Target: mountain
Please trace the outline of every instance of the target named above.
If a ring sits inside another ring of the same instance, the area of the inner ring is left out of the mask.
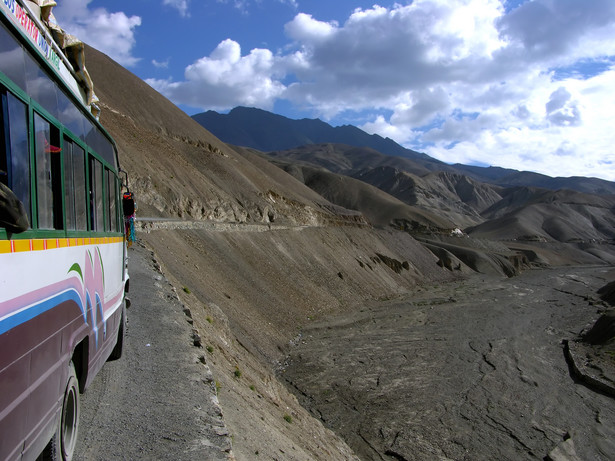
[[[540,174],[496,167],[485,168],[463,165],[448,165],[404,148],[387,139],[368,134],[355,127],[346,126],[334,128],[320,120],[293,120],[258,109],[239,107],[224,115],[211,111],[192,117],[231,144],[244,145],[267,152],[267,158],[292,174],[320,195],[336,205],[360,211],[371,224],[379,226],[393,225],[408,229],[447,232],[455,228],[465,229],[477,238],[570,242],[599,241],[612,241],[615,237],[614,197],[615,183],[594,178],[553,178]],[[369,201],[364,199],[367,193],[365,186],[335,175],[344,175],[371,185],[390,196],[383,202],[383,196],[371,189]],[[573,220],[566,225],[566,218]]]
[[[493,184],[421,155],[392,156],[373,146],[326,142],[282,149],[280,144],[270,156],[237,140],[256,137],[318,140],[292,130],[295,124],[228,128],[238,134],[231,145],[206,129],[141,80],[103,54],[87,48],[87,65],[102,106],[101,122],[117,142],[120,162],[138,202],[137,245],[149,248],[148,263],[163,274],[147,281],[149,287],[171,283],[177,303],[169,303],[169,310],[180,304],[194,334],[181,339],[195,345],[191,356],[151,347],[151,360],[141,365],[154,368],[160,362],[188,361],[202,365],[203,373],[184,377],[187,386],[214,386],[237,459],[279,459],[283,452],[295,459],[357,460],[348,444],[302,406],[281,381],[290,351],[311,326],[338,317],[329,334],[339,335],[338,327],[359,312],[363,318],[356,326],[382,325],[370,306],[382,300],[392,301],[411,295],[426,293],[451,281],[478,272],[490,284],[529,268],[553,265],[615,265],[615,204],[612,196]],[[373,450],[384,443],[382,434],[394,435],[378,456],[385,457],[396,444],[398,428],[387,423],[372,436],[367,431],[360,436]],[[421,324],[434,303],[456,302],[452,294],[412,308]],[[194,443],[179,434],[175,438],[189,456]],[[347,127],[334,133],[350,133],[375,142],[379,139]],[[131,310],[147,310],[147,300],[133,297]],[[207,413],[215,410],[206,399],[192,403]],[[330,131],[322,121],[302,121],[316,130]],[[202,424],[201,419],[186,414],[188,424]],[[134,268],[133,249],[128,249],[129,271]],[[143,428],[157,422],[143,414]],[[397,396],[396,379],[377,387],[391,386]],[[344,378],[342,387],[357,385],[354,381]],[[164,316],[151,322],[176,321]],[[141,447],[152,440],[134,440]],[[122,388],[140,398],[138,390]],[[281,119],[259,112],[276,123]],[[164,389],[172,400],[174,389]],[[352,409],[351,418],[361,415]]]
[[[455,227],[463,228],[484,222],[481,212],[498,202],[502,199],[499,188],[476,181],[466,176],[447,171],[433,172],[423,176],[419,176],[400,169],[383,166],[359,172],[356,177],[383,190],[406,203],[418,206],[424,209],[441,216],[446,216],[455,223]]]
[[[515,187],[504,191],[502,199],[483,212],[485,222],[466,230],[471,236],[482,238],[514,239],[518,240],[576,242],[611,241],[615,238],[615,196],[596,196],[568,190],[554,191],[536,188]]]
[[[318,119],[307,119],[295,120],[255,108],[238,107],[223,115],[213,111],[196,114],[192,118],[224,142],[234,145],[253,148],[263,152],[280,151],[296,152],[303,148],[304,154],[318,144],[343,144],[358,148],[369,148],[382,154],[411,160],[415,164],[405,171],[416,173],[419,168],[425,171],[451,171],[466,175],[476,180],[497,185],[539,187],[555,190],[562,189],[570,189],[593,194],[615,194],[615,183],[596,178],[574,177],[566,178],[560,177],[554,178],[541,174],[497,167],[481,167],[457,164],[450,165],[418,152],[404,148],[390,139],[375,135],[370,135],[356,127],[348,125],[334,127]]]
[[[238,107],[233,109],[227,114],[220,114],[214,111],[209,111],[191,116],[192,118],[223,141],[231,144],[250,147],[265,152],[276,150],[283,150],[309,144],[330,143],[346,144],[359,147],[368,147],[385,154],[415,159],[427,160],[437,164],[442,163],[424,154],[405,148],[388,138],[383,138],[378,135],[370,135],[356,127],[349,125],[334,127],[318,119],[307,119],[295,120],[256,108]]]
[[[359,210],[371,225],[379,227],[387,227],[391,225],[414,231],[433,231],[437,232],[443,229],[452,229],[456,227],[455,223],[447,218],[446,214],[434,212],[407,204],[382,190],[363,181],[348,176],[336,174],[326,170],[308,166],[292,165],[287,164],[281,166],[287,171],[327,200],[346,209]]]
[[[610,194],[615,194],[615,183],[597,178],[579,177],[552,177],[534,172],[522,171],[497,167],[483,167],[455,164],[454,168],[463,173],[475,179],[494,184],[506,186],[528,186],[539,187],[553,190],[566,189],[570,189],[585,193],[605,195]]]
[[[304,146],[284,151],[274,151],[267,154],[271,161],[288,170],[288,165],[317,168],[353,177],[378,188],[415,209],[421,209],[430,216],[439,216],[441,224],[445,220],[453,224],[440,229],[466,228],[477,236],[493,239],[532,239],[563,241],[584,241],[590,239],[608,241],[615,238],[614,195],[597,195],[566,189],[555,191],[546,188],[521,186],[503,186],[511,176],[510,170],[498,169],[488,169],[496,179],[491,182],[482,182],[473,175],[466,175],[447,166],[442,171],[429,171],[407,158],[388,156],[368,148],[360,148],[339,144],[319,144]],[[535,214],[531,227],[525,224],[526,219],[511,218],[501,219],[504,215],[520,214],[525,207],[535,210],[542,209],[542,214]],[[565,233],[559,224],[554,224],[555,215],[564,220],[567,212],[578,224],[567,225]],[[600,184],[587,178],[577,178],[580,184]],[[558,180],[540,175],[528,174],[532,178]],[[407,217],[396,216],[392,222],[397,218],[407,222]],[[550,227],[551,231],[545,231],[542,226]],[[516,171],[516,177],[524,174]],[[613,184],[603,181],[607,186]]]
[[[348,175],[353,175],[364,170],[385,166],[389,166],[421,176],[434,171],[453,171],[447,164],[434,164],[428,161],[410,159],[405,157],[386,155],[370,147],[358,147],[346,144],[332,143],[302,145],[292,149],[267,152],[268,157],[280,160],[284,160],[296,163],[302,163],[321,166],[326,168],[333,172]]]

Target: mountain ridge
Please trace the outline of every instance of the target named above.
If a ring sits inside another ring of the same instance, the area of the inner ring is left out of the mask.
[[[326,144],[344,144],[358,148],[369,147],[384,155],[404,158],[416,162],[415,169],[421,168],[425,171],[454,171],[491,184],[506,186],[534,186],[555,190],[565,188],[593,194],[615,194],[615,183],[597,178],[579,177],[552,177],[538,173],[493,166],[485,167],[457,164],[449,164],[433,158],[424,153],[405,148],[389,138],[384,138],[376,134],[371,135],[352,125],[334,127],[319,119],[292,119],[260,109],[239,106],[233,109],[227,114],[209,111],[193,115],[192,118],[221,140],[229,144],[253,148],[265,152],[294,150],[301,147],[308,148],[313,145]]]
[[[254,148],[265,152],[275,150],[282,150],[308,144],[330,143],[353,144],[345,141],[354,139],[363,146],[371,147],[389,155],[395,155],[408,158],[429,160],[438,163],[442,163],[422,153],[405,148],[392,140],[376,134],[371,135],[352,125],[345,125],[334,127],[319,119],[310,119],[306,118],[295,120],[257,108],[251,108],[240,106],[233,109],[227,114],[210,111],[193,115],[192,118],[222,140],[227,143]]]

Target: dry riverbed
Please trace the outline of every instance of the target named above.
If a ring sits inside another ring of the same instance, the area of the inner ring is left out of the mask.
[[[606,460],[615,458],[615,398],[593,391],[572,377],[563,352],[562,340],[575,338],[597,318],[604,305],[597,301],[596,290],[613,279],[609,268],[565,268],[529,271],[518,277],[507,279],[478,276],[464,281],[421,288],[410,296],[370,305],[336,319],[327,319],[304,330],[302,340],[294,349],[283,375],[305,407],[343,438],[363,460],[485,459],[561,459]]]

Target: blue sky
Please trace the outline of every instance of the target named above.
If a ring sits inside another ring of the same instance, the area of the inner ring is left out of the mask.
[[[293,118],[320,118],[333,125],[352,124],[449,163],[491,165],[539,172],[553,176],[589,176],[615,180],[615,0],[417,0],[411,1],[313,0],[75,0],[57,0],[54,14],[62,27],[113,58],[158,90],[190,115],[210,109],[225,112],[239,105],[257,107]]]

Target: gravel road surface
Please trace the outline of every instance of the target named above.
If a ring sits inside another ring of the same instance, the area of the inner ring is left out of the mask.
[[[123,357],[115,362],[108,362],[82,397],[79,440],[75,460],[192,460],[197,459],[217,461],[230,459],[231,443],[216,396],[215,385],[208,367],[198,360],[203,351],[193,345],[192,328],[172,287],[157,269],[157,264],[151,252],[136,244],[129,251],[130,291],[129,298],[133,301],[127,315],[128,322]]]

